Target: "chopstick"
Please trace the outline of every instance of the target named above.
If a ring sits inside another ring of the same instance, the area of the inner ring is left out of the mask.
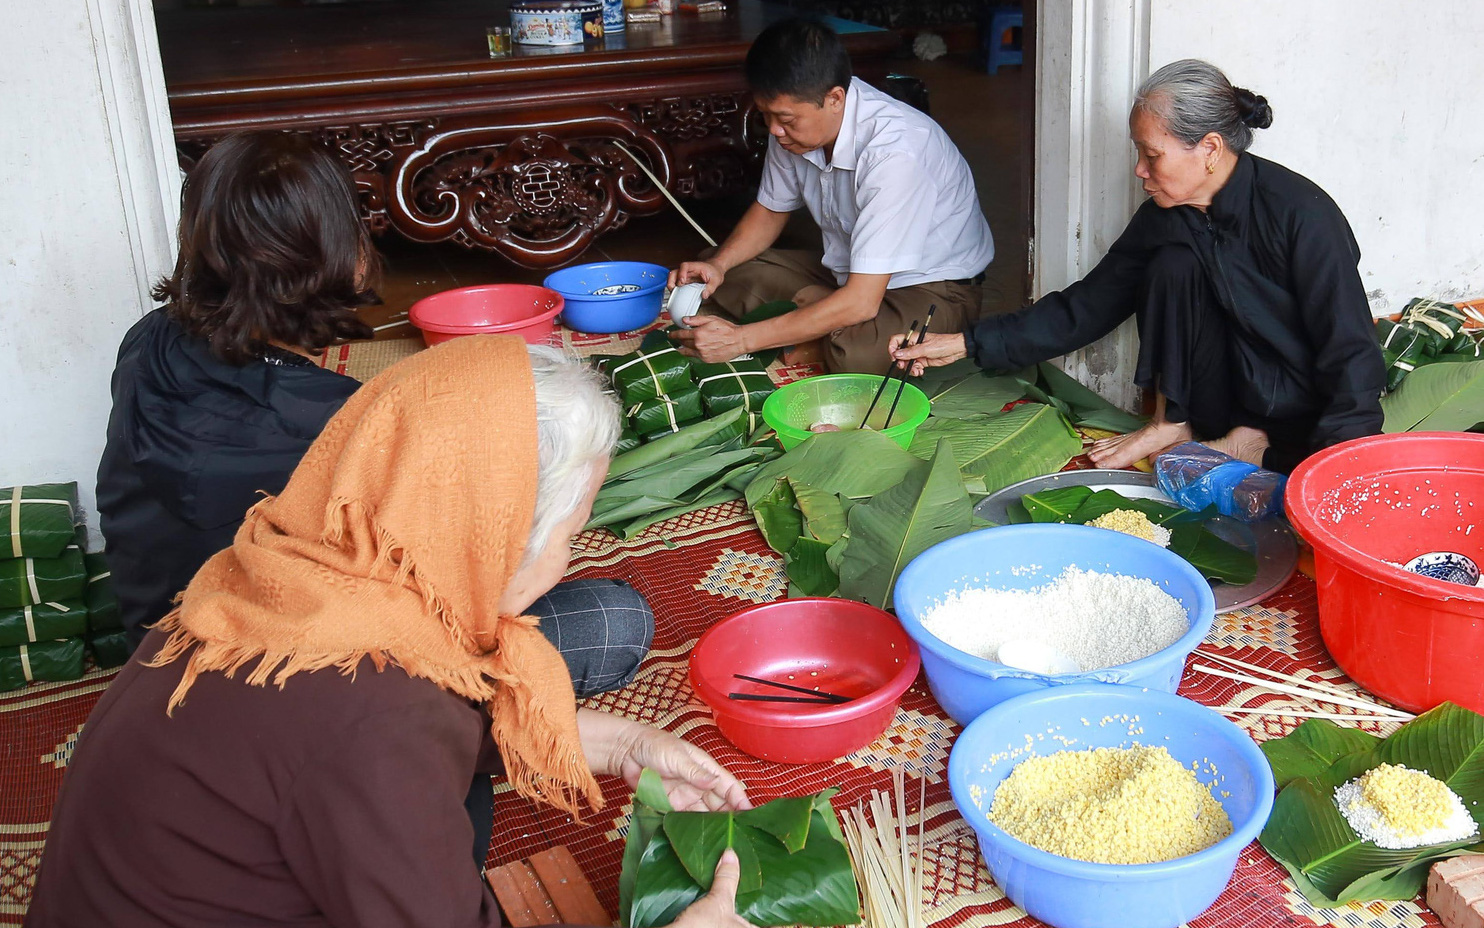
[[[750,694],[733,692],[728,694],[730,699],[744,701],[788,703],[820,705],[834,705],[838,704],[833,700],[821,698],[812,698],[801,696],[793,696],[766,694]]]
[[[834,703],[842,703],[851,701],[849,697],[795,685],[765,679],[757,677],[733,673],[734,679],[777,688],[818,698],[822,698]]]
[[[890,426],[891,419],[900,400],[905,387],[910,365],[903,369],[896,396],[890,408],[882,429],[884,430]],[[937,306],[931,303],[927,317],[918,333],[918,337],[915,345],[921,345],[924,341]]]
[[[874,397],[863,418],[859,428],[864,429],[871,414],[884,392],[887,385],[898,369],[897,362],[891,362]],[[904,341],[905,345],[917,331],[918,323],[914,320]]]

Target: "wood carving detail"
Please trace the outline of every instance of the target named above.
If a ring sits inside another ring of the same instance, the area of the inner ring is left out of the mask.
[[[740,91],[629,102],[623,105],[635,122],[650,130],[670,144],[675,153],[677,177],[671,191],[685,197],[708,198],[737,192],[755,178],[761,166],[766,147],[766,132],[761,130],[749,93]]]
[[[418,241],[452,240],[466,246],[493,251],[523,266],[544,267],[562,263],[580,254],[601,234],[623,225],[630,215],[652,213],[664,206],[663,196],[613,140],[618,139],[643,159],[662,183],[671,184],[674,173],[668,148],[654,135],[607,108],[591,108],[539,123],[513,126],[445,125],[397,165],[389,180],[388,214],[395,229]]]

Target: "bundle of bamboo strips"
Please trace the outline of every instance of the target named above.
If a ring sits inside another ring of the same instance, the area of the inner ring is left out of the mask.
[[[1236,681],[1307,700],[1316,704],[1328,704],[1362,710],[1370,714],[1352,715],[1323,711],[1323,707],[1316,705],[1315,711],[1282,709],[1269,709],[1226,705],[1214,707],[1218,711],[1230,714],[1271,715],[1276,717],[1317,718],[1339,721],[1371,721],[1401,723],[1416,717],[1412,714],[1378,702],[1361,698],[1340,688],[1301,677],[1284,673],[1205,650],[1197,650],[1194,655],[1223,664],[1227,668],[1239,668],[1250,673],[1193,663],[1192,669],[1213,676]]]
[[[875,790],[866,801],[854,807],[842,819],[857,880],[863,896],[863,928],[925,928],[926,923],[923,908],[923,858],[925,818],[925,779],[920,781],[916,851],[913,855],[911,824],[906,809],[904,772],[898,768],[893,775],[893,794]]]

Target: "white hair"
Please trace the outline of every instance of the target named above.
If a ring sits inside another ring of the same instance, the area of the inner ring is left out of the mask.
[[[556,527],[575,512],[587,494],[595,467],[606,470],[621,429],[619,405],[600,373],[556,348],[531,344],[528,349],[534,379],[538,438],[538,479],[535,509],[523,563],[530,564],[548,544]]]
[[[1168,131],[1188,147],[1193,146],[1210,133],[1219,134],[1234,153],[1245,152],[1253,142],[1253,130],[1266,128],[1272,124],[1272,110],[1266,98],[1247,89],[1234,86],[1220,69],[1209,63],[1198,59],[1183,59],[1166,65],[1149,76],[1137,90],[1133,109],[1146,111],[1164,122]]]

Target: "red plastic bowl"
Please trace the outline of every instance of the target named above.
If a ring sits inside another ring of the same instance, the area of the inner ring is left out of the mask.
[[[1310,457],[1291,475],[1284,501],[1291,523],[1314,548],[1321,635],[1333,658],[1351,678],[1386,700],[1418,713],[1447,700],[1484,713],[1484,674],[1479,670],[1484,647],[1484,589],[1428,578],[1399,567],[1420,553],[1451,550],[1484,564],[1484,435],[1438,432],[1377,436],[1345,442]]]
[[[561,295],[545,287],[516,284],[488,284],[455,289],[431,295],[415,302],[409,310],[409,321],[422,332],[425,342],[430,347],[455,337],[474,334],[518,334],[529,343],[538,344],[545,342],[555,329],[555,318],[565,305]]]
[[[840,758],[873,742],[890,725],[901,697],[916,678],[920,665],[919,651],[897,621],[886,612],[856,601],[826,598],[787,599],[746,609],[723,620],[701,636],[690,658],[691,687],[711,709],[721,732],[742,751],[767,761],[797,764],[824,762]],[[784,691],[733,679],[735,673],[820,689],[852,698],[850,702],[827,706],[739,701],[728,698],[730,691],[787,695]]]

